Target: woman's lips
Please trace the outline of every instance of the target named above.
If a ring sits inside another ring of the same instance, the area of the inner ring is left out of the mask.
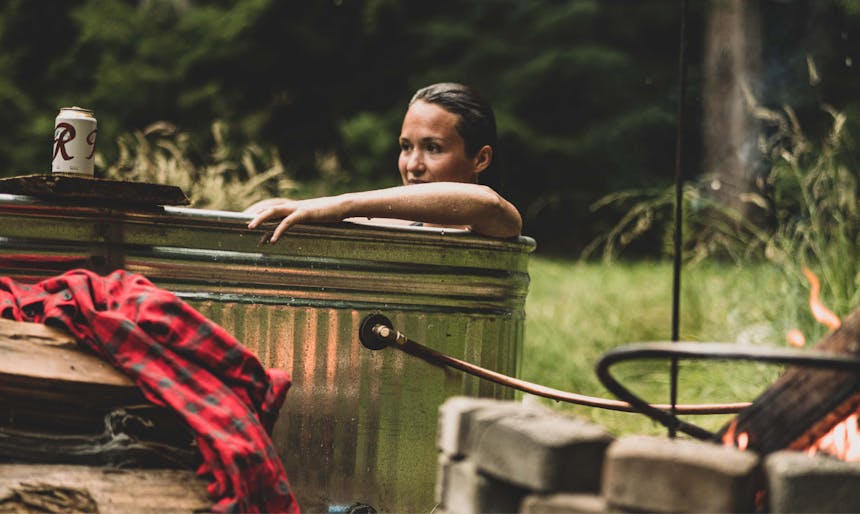
[[[427,181],[415,179],[411,179],[407,182],[411,185],[414,184],[420,184],[427,183]]]

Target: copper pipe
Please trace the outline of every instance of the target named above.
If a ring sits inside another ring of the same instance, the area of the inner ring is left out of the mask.
[[[373,314],[365,318],[359,331],[361,341],[364,346],[375,350],[394,345],[402,350],[438,365],[447,366],[501,385],[553,400],[616,411],[629,412],[640,412],[628,402],[588,396],[556,389],[508,376],[447,355],[411,340],[405,335],[394,329],[390,321],[382,315]],[[734,414],[751,404],[748,402],[735,403],[684,405],[675,405],[675,412],[679,414],[703,415],[720,414]],[[670,410],[671,405],[655,404],[650,407],[664,411]]]

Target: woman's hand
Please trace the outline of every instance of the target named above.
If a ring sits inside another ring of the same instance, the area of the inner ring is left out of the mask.
[[[262,200],[255,203],[246,208],[243,212],[247,214],[256,214],[267,208],[279,205],[289,200],[285,198],[270,198],[268,199]]]
[[[283,217],[282,221],[278,224],[269,240],[270,243],[275,243],[286,230],[297,224],[315,222],[329,222],[340,221],[347,217],[348,201],[349,195],[339,195],[339,196],[315,198],[303,200],[271,199],[254,205],[245,211],[254,213],[251,209],[266,201],[271,203],[260,205],[256,210],[254,219],[248,225],[248,229],[255,229],[266,220]]]

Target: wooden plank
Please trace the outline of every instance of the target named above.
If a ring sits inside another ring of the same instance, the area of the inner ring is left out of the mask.
[[[126,388],[137,388],[131,380],[102,359],[87,352],[78,345],[72,336],[60,330],[39,324],[13,321],[2,319],[0,323],[0,374],[12,377],[25,377],[52,381],[102,385]]]
[[[147,401],[132,381],[105,361],[81,348],[71,336],[63,331],[39,324],[0,320],[0,460],[24,463],[62,463],[93,465],[130,465],[150,467],[178,467],[191,469],[198,464],[199,454],[193,443],[193,438],[182,419],[171,410],[158,407]]]
[[[65,332],[39,324],[0,320],[0,415],[0,424],[9,425],[32,424],[40,426],[64,425],[98,431],[102,429],[104,416],[116,408],[133,405],[150,404],[131,380],[108,363],[78,346],[74,339]]]
[[[212,504],[206,493],[206,484],[191,471],[177,470],[137,470],[65,465],[40,465],[0,464],[0,512],[75,512],[134,513],[194,512],[211,511]]]
[[[76,341],[73,336],[62,330],[37,323],[22,322],[0,318],[0,334],[4,334],[11,338],[26,338],[41,342],[45,344],[64,345],[74,345]]]
[[[735,440],[739,434],[745,433],[748,440],[748,448],[764,454],[783,449],[803,449],[815,439],[823,435],[851,412],[856,411],[860,403],[860,374],[844,371],[835,371],[796,367],[790,367],[761,395],[748,407],[739,413],[737,417],[720,431],[719,436],[723,439],[728,432]],[[860,308],[843,320],[841,327],[825,336],[813,347],[817,350],[860,356]]]
[[[32,174],[29,175],[0,179],[0,193],[23,195],[62,201],[86,201],[90,204],[107,204],[125,206],[133,205],[138,206],[189,205],[190,201],[181,189],[175,186],[150,183],[120,181],[79,175],[59,174]]]

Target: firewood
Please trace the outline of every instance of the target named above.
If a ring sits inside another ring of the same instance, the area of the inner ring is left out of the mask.
[[[18,322],[0,319],[0,425],[66,426],[101,432],[105,415],[117,408],[149,403],[131,380],[105,361],[81,348],[71,336],[57,329],[40,324]]]
[[[0,192],[4,193],[25,195],[48,199],[54,202],[67,202],[82,201],[90,204],[105,204],[120,205],[126,208],[134,206],[187,205],[191,203],[183,191],[175,186],[150,183],[122,181],[77,175],[49,174],[33,174],[0,179]]]
[[[789,367],[772,385],[720,431],[719,436],[723,439],[728,434],[735,439],[741,434],[746,434],[749,449],[765,454],[782,449],[804,449],[860,406],[860,374],[846,371],[835,371],[802,367]],[[828,334],[813,346],[815,350],[860,356],[860,308],[843,320],[841,327]]]
[[[178,415],[169,409],[158,407],[147,401],[132,381],[105,361],[81,348],[73,337],[60,330],[39,324],[18,322],[0,319],[0,460],[9,462],[52,463],[147,467],[172,467],[193,469],[199,462],[199,454],[190,431]]]
[[[151,470],[126,470],[65,465],[40,465],[0,464],[0,512],[83,512],[122,513],[209,512],[213,506],[206,493],[206,484],[191,471],[157,469]]]

